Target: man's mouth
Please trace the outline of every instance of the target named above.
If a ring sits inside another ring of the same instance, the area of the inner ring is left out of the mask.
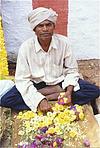
[[[41,36],[51,36],[51,34],[49,33],[42,33]]]

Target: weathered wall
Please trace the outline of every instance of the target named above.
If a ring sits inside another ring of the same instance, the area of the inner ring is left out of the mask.
[[[8,53],[8,57],[10,61],[16,61],[16,59],[19,48],[23,41],[24,41],[28,38],[33,35],[33,33],[30,28],[30,26],[28,22],[27,17],[28,13],[32,10],[32,1],[30,0],[2,0],[1,3],[2,8],[2,12],[3,26],[5,39],[6,47]]]
[[[100,15],[100,10],[99,8],[100,4],[100,0],[69,0],[69,4],[68,27],[68,35],[71,41],[72,47],[73,50],[77,58],[78,59],[82,60],[87,59],[100,59],[100,48],[99,44],[100,36],[100,21],[99,19]]]

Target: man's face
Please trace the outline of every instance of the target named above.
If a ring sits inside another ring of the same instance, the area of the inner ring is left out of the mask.
[[[55,27],[54,23],[48,20],[46,20],[42,22],[36,26],[34,30],[39,40],[44,40],[49,39],[47,40],[51,39],[52,36],[54,31]]]

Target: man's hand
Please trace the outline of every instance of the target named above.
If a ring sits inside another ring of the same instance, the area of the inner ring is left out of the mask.
[[[68,98],[68,100],[66,104],[71,104],[71,93],[68,91],[66,91],[64,97]]]
[[[66,88],[65,95],[63,95],[67,98],[68,98],[67,104],[71,104],[71,100],[72,94],[74,87],[75,86],[70,85]]]
[[[46,99],[44,99],[39,103],[38,108],[38,110],[43,111],[41,112],[45,113],[49,111],[53,111],[52,110],[51,106]]]

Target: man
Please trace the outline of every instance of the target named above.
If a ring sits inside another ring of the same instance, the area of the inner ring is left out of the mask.
[[[67,104],[85,104],[98,97],[100,93],[100,91],[98,87],[85,81],[80,79],[79,76],[78,70],[77,63],[70,48],[69,49],[68,41],[67,37],[57,34],[54,33],[57,17],[58,15],[54,10],[41,7],[35,9],[29,14],[28,19],[32,28],[32,29],[35,33],[34,37],[31,38],[24,42],[20,47],[17,61],[17,65],[15,77],[15,82],[16,86],[13,87],[7,94],[2,97],[2,106],[10,107],[17,110],[31,109],[31,110],[36,112],[37,110],[38,109],[44,112],[50,111],[51,107],[48,101],[49,100],[55,100],[59,96],[60,92],[64,91],[65,95],[64,96],[68,98]]]

